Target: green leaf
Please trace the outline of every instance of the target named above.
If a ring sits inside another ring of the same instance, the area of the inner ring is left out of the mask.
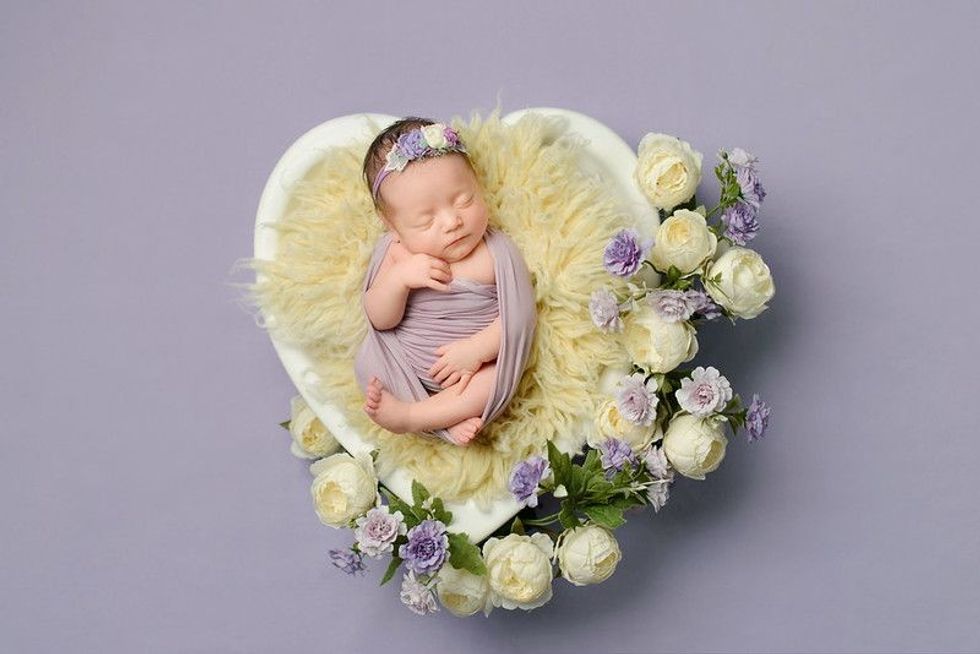
[[[567,489],[571,479],[571,472],[572,466],[571,459],[568,454],[561,452],[550,439],[547,444],[549,463],[554,473],[554,481],[555,485],[564,484]]]
[[[623,509],[617,506],[592,504],[582,507],[582,510],[592,521],[601,526],[612,530],[617,528],[626,522],[623,516]]]
[[[515,517],[513,521],[511,526],[510,533],[521,535],[525,535],[526,533],[524,526],[522,522],[519,517]]]
[[[590,476],[601,470],[601,462],[598,451],[594,449],[589,449],[583,464],[584,469]]]
[[[432,513],[435,518],[447,525],[451,523],[453,516],[451,512],[445,509],[443,502],[441,498],[435,497],[432,501]]]
[[[467,533],[462,533],[448,532],[450,557],[449,562],[454,568],[466,570],[476,575],[482,575],[486,574],[486,568],[479,548],[470,542]]]
[[[419,521],[413,508],[384,486],[379,488],[388,501],[389,509],[393,513],[399,510],[402,514],[406,524],[409,528],[417,525]]]
[[[277,424],[288,431],[291,422],[292,421],[288,420]]]
[[[413,504],[418,507],[420,507],[424,501],[430,497],[430,495],[428,491],[422,483],[415,479],[412,480],[412,492]]]
[[[567,501],[562,503],[561,509],[559,513],[559,523],[566,529],[570,529],[578,526],[581,524],[575,513],[574,506],[572,502]]]
[[[392,578],[400,564],[402,563],[402,559],[397,556],[393,556],[392,560],[378,586],[385,584]]]

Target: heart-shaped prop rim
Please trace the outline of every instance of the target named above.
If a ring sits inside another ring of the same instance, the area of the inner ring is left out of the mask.
[[[329,148],[349,145],[358,140],[369,140],[381,129],[399,119],[385,114],[362,113],[343,116],[321,123],[297,139],[281,157],[269,177],[261,197],[256,218],[254,252],[256,259],[273,260],[277,249],[276,231],[268,226],[282,219],[294,185],[320,161]],[[577,112],[555,108],[530,108],[510,113],[501,119],[504,124],[513,124],[527,113],[564,117],[568,130],[588,140],[580,163],[586,173],[597,176],[612,187],[621,199],[623,209],[643,233],[652,234],[659,223],[657,214],[633,182],[633,174],[637,160],[636,154],[616,133],[595,119]],[[325,395],[311,358],[300,348],[279,341],[270,333],[273,345],[288,375],[306,402],[340,444],[353,455],[370,451],[374,448],[350,425],[340,409],[332,405]],[[493,502],[488,509],[481,508],[472,500],[462,503],[447,502],[445,507],[453,513],[452,531],[467,533],[472,542],[479,543],[520,511],[523,506],[511,498]],[[381,481],[406,502],[412,503],[411,487],[412,478],[405,469],[398,468]],[[266,322],[274,318],[266,315]]]

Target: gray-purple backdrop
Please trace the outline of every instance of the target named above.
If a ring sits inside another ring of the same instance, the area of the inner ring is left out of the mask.
[[[980,514],[977,507],[977,280],[978,32],[978,4],[836,3],[423,3],[317,4],[24,3],[5,5],[0,26],[3,234],[0,238],[0,413],[4,437],[0,461],[0,649],[12,652],[342,652],[975,651],[980,648]],[[680,135],[711,159],[719,148],[740,145],[759,155],[767,189],[760,236],[753,243],[771,265],[778,291],[770,310],[755,320],[703,329],[697,365],[716,365],[745,397],[758,391],[774,408],[764,442],[732,441],[724,465],[704,482],[681,480],[663,513],[640,512],[619,532],[625,557],[613,579],[582,590],[560,581],[551,604],[529,613],[497,611],[489,618],[417,617],[399,603],[396,584],[378,589],[379,563],[363,578],[349,578],[327,564],[326,550],[347,545],[348,534],[321,526],[311,508],[308,475],[279,426],[293,391],[265,335],[237,303],[232,262],[251,253],[253,216],[264,181],[283,150],[306,129],[334,116],[363,111],[448,117],[492,110],[499,92],[504,112],[531,106],[562,106],[597,117],[635,146],[648,130]]]

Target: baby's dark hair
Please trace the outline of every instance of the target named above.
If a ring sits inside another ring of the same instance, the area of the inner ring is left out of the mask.
[[[376,178],[385,165],[387,153],[403,134],[419,128],[434,124],[436,121],[426,118],[414,116],[409,116],[396,121],[379,133],[368,147],[363,164],[363,177],[370,194]],[[379,191],[378,197],[373,199],[375,208],[380,214],[385,214],[387,209]],[[464,153],[455,152],[451,154],[461,155],[472,170],[473,168],[468,156]]]

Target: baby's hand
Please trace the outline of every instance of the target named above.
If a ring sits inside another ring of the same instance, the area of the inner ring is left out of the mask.
[[[420,253],[416,254],[408,254],[395,260],[394,265],[397,269],[397,277],[411,289],[426,287],[442,291],[449,291],[448,282],[452,281],[452,276],[450,266],[446,261],[430,255]]]
[[[445,389],[460,381],[456,392],[461,394],[473,376],[483,363],[476,348],[467,338],[442,345],[434,351],[441,356],[429,370],[429,375]]]

